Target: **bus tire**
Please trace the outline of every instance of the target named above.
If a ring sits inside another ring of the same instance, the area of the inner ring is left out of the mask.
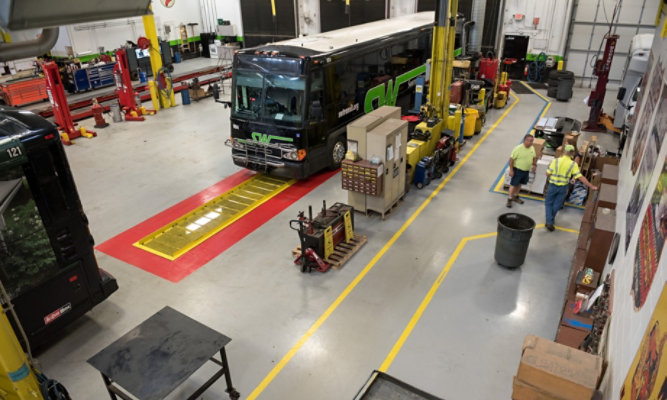
[[[330,162],[329,169],[334,170],[340,168],[342,162],[345,157],[346,151],[346,143],[345,138],[341,136],[336,138],[330,150]]]

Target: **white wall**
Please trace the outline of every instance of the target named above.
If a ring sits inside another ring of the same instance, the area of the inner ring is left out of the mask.
[[[608,30],[608,22],[612,17],[615,1],[609,0],[579,0],[574,12],[569,46],[566,50],[566,68],[574,72],[576,76],[584,78],[579,81],[583,86],[590,87],[595,84],[595,79],[592,74],[594,61],[603,39]],[[618,84],[622,79],[628,51],[633,37],[637,34],[653,32],[658,7],[660,0],[623,0],[620,7],[616,24],[612,32],[619,35],[609,77],[612,84]]]
[[[298,0],[299,29],[300,35],[310,35],[320,33],[321,31],[320,11],[319,0]]]
[[[98,53],[98,47],[102,46],[107,50],[112,50],[121,46],[128,40],[136,42],[139,36],[144,36],[145,32],[141,17],[136,17],[72,25],[61,28],[61,37],[53,50],[53,54],[59,56],[66,55],[65,46],[72,46],[76,56],[81,56]],[[166,40],[179,40],[179,28],[180,24],[197,23],[194,27],[194,36],[198,36],[204,27],[201,9],[201,1],[207,1],[211,10],[217,10],[218,17],[228,20],[235,26],[237,36],[243,36],[240,4],[240,0],[176,0],[172,8],[165,8],[158,0],[153,0],[153,8],[156,27],[160,37]],[[166,35],[165,24],[171,28],[171,32]],[[192,36],[192,29],[188,27],[188,36]],[[213,20],[209,24],[214,27],[217,21]],[[210,15],[215,15],[215,11]]]
[[[504,14],[502,35],[510,34],[528,36],[530,37],[528,49],[529,53],[536,53],[544,52],[549,55],[564,55],[567,30],[570,20],[570,12],[575,0],[545,0],[541,1],[527,0],[506,0]],[[523,20],[518,20],[514,17],[518,14],[523,15]],[[533,24],[534,18],[539,18],[538,25]]]
[[[607,267],[607,272],[613,269],[614,277],[612,308],[609,330],[607,359],[609,363],[608,371],[602,387],[606,399],[620,399],[620,393],[667,279],[667,252],[663,246],[660,260],[644,304],[640,307],[636,307],[632,293],[635,273],[635,260],[641,224],[659,180],[667,155],[667,111],[667,37],[660,39],[660,30],[656,29],[652,52],[652,63],[645,77],[648,84],[639,106],[640,112],[635,126],[643,126],[642,120],[646,120],[648,136],[645,147],[637,144],[643,142],[642,129],[634,132],[626,145],[620,165],[619,176],[616,230],[621,236],[621,242],[614,264]],[[626,251],[625,245],[626,233],[626,213],[635,185],[638,181],[646,185],[645,196],[640,206],[634,230],[630,229],[630,241]],[[633,156],[643,155],[637,171],[634,175],[631,168]],[[656,398],[665,378],[664,374],[655,384],[653,394],[650,398]],[[662,145],[657,148],[655,142],[651,137],[654,125],[658,136],[662,138]],[[666,347],[659,346],[657,350],[663,357],[660,363],[665,364]],[[664,10],[661,26],[667,19],[667,10]],[[630,388],[625,388],[626,398],[630,398]],[[665,326],[660,326],[660,335],[665,334]],[[648,172],[644,174],[640,172],[645,165]],[[649,113],[642,110],[653,110]]]
[[[390,18],[406,15],[414,14],[417,10],[417,2],[413,0],[390,0]]]

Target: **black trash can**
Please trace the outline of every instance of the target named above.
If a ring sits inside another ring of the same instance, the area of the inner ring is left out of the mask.
[[[497,236],[494,257],[496,261],[499,265],[511,268],[518,267],[524,263],[531,237],[536,224],[531,218],[521,214],[515,213],[506,213],[498,217],[498,221]]]
[[[574,78],[570,79],[560,79],[557,89],[556,98],[558,101],[568,101],[572,97],[573,93]]]

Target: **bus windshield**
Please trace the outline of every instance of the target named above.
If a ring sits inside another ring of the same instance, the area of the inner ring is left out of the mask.
[[[234,116],[241,118],[261,120],[276,123],[285,122],[291,124],[299,123],[303,120],[305,91],[305,79],[301,77],[278,74],[263,74],[256,72],[237,70],[235,74],[235,92],[233,110]]]

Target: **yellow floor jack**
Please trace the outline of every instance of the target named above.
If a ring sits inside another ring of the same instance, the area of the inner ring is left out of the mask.
[[[1,281],[0,283],[0,296],[3,307],[0,316],[0,399],[7,400],[71,400],[67,391],[60,383],[46,378],[39,370],[31,354],[27,339],[18,319],[8,296]],[[23,350],[8,318],[7,314],[10,314],[26,344],[27,352]]]

